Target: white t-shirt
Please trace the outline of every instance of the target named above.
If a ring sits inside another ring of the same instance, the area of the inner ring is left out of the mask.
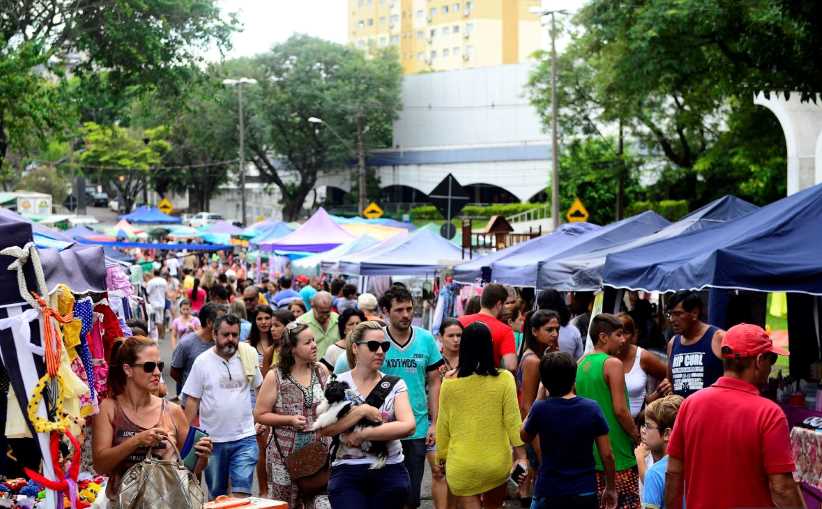
[[[182,392],[189,396],[200,399],[199,413],[202,427],[210,436],[213,442],[218,443],[231,442],[255,435],[251,391],[262,385],[262,375],[257,367],[252,388],[245,374],[239,355],[235,354],[228,362],[216,353],[212,347],[197,357],[187,378]]]
[[[341,442],[331,466],[349,464],[347,465],[374,464],[377,460],[376,456],[369,454],[360,448],[351,448]],[[401,378],[394,386],[391,391],[386,397],[383,404],[379,409],[383,418],[383,422],[392,422],[396,420],[394,402],[397,395],[402,392],[407,392],[407,386]],[[350,389],[346,391],[346,399],[363,405],[368,395],[361,395],[357,390],[352,378],[352,372],[348,371],[338,375],[336,380],[348,383]],[[385,464],[393,464],[402,463],[404,459],[400,440],[393,440],[388,442],[388,453]]]
[[[148,295],[148,299],[152,307],[156,309],[164,309],[165,306],[166,294],[168,283],[161,277],[154,277],[146,284],[146,291]]]
[[[166,260],[166,265],[169,271],[169,274],[173,277],[177,277],[179,269],[181,265],[179,259],[175,257],[173,257]]]

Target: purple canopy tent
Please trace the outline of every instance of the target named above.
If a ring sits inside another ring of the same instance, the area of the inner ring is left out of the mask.
[[[315,253],[327,251],[354,239],[354,237],[339,226],[333,220],[323,208],[319,208],[315,214],[296,230],[290,234],[270,242],[259,243],[261,250],[271,251],[275,250],[286,251],[295,251]]]

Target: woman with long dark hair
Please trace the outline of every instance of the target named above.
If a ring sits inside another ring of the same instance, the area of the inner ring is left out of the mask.
[[[183,411],[180,407],[153,394],[159,389],[163,366],[158,345],[147,337],[127,337],[113,349],[108,378],[110,397],[102,400],[100,404],[100,412],[93,418],[92,454],[95,470],[101,474],[109,475],[106,494],[112,502],[117,497],[122,476],[130,467],[141,461],[151,448],[154,455],[169,459],[174,455],[172,443],[179,449],[185,441],[189,431],[189,423]],[[194,447],[200,458],[193,473],[198,477],[206,465],[212,449],[211,439],[204,437]]]
[[[296,484],[290,479],[286,466],[286,458],[312,442],[320,441],[328,448],[331,440],[309,430],[317,416],[317,407],[322,400],[325,386],[328,379],[328,371],[317,359],[317,347],[313,332],[304,324],[292,322],[286,328],[279,354],[279,364],[268,372],[258,394],[254,413],[256,422],[271,427],[273,435],[269,441],[266,454],[268,492],[271,497],[288,502],[290,508],[300,508],[313,509],[326,495],[306,497],[301,494]]]
[[[511,446],[515,449],[516,463],[525,471],[528,466],[525,450],[519,435],[521,420],[517,399],[515,380],[511,372],[495,367],[490,329],[481,322],[475,322],[464,329],[460,345],[459,365],[456,378],[448,378],[443,382],[440,394],[437,428],[437,460],[444,466],[449,487],[458,500],[458,506],[466,509],[501,508],[506,495],[507,480],[512,470]]]
[[[577,361],[581,358],[585,351],[585,345],[580,332],[575,326],[570,323],[571,313],[567,305],[563,296],[555,290],[546,290],[541,293],[537,300],[537,307],[542,310],[551,310],[557,313],[559,317],[559,351],[568,353]]]
[[[191,289],[186,290],[186,296],[191,304],[191,312],[196,316],[205,304],[207,299],[207,291],[200,287],[200,278],[195,278]]]
[[[365,314],[360,310],[353,308],[346,308],[340,315],[337,323],[339,332],[340,340],[329,346],[325,354],[321,360],[331,372],[333,371],[337,361],[340,356],[345,355],[347,347],[347,335],[360,323],[366,321]]]

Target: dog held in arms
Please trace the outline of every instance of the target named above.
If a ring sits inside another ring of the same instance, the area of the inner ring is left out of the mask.
[[[317,408],[318,417],[311,427],[312,431],[332,425],[347,415],[353,407],[353,403],[345,400],[345,393],[350,385],[346,382],[333,379],[328,382],[325,390],[323,399]],[[369,469],[379,469],[384,466],[387,456],[387,442],[381,441],[364,441],[360,447],[366,452],[377,457],[377,461]],[[367,427],[375,427],[383,423],[363,418],[353,427],[352,431],[357,431]]]

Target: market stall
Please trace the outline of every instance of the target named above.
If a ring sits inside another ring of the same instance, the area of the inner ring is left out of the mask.
[[[278,239],[257,243],[262,250],[273,251],[315,253],[328,251],[342,244],[352,241],[355,237],[337,225],[323,208],[319,208],[306,222],[290,234]]]

